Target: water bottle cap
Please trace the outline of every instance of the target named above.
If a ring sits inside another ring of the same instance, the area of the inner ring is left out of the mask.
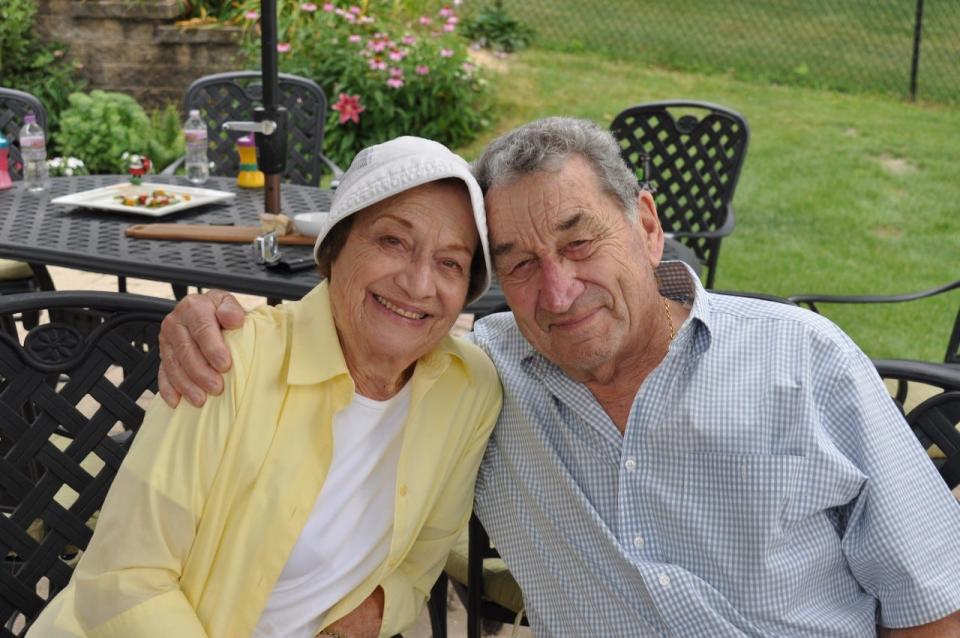
[[[37,122],[35,114],[31,113],[29,113],[24,116],[24,123],[27,124],[35,123]]]
[[[237,146],[244,147],[250,147],[255,146],[255,142],[252,135],[247,135],[242,137],[237,140]]]
[[[197,109],[192,109],[190,110],[189,111],[189,117],[199,117],[201,112]]]
[[[8,147],[9,146],[9,142],[1,133],[0,136],[0,149],[3,149]]]

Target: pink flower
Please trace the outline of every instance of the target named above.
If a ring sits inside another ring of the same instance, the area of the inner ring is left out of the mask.
[[[456,25],[451,23],[448,23],[443,25],[443,31],[446,32],[451,32],[455,31],[456,27]]]
[[[328,3],[324,3],[322,7],[323,11],[328,12],[332,12],[335,10],[335,6],[331,3],[327,2]]]
[[[386,47],[386,40],[373,40],[368,43],[368,47],[370,47],[373,51],[378,52],[382,52]]]
[[[454,11],[450,8],[448,7],[444,7],[439,10],[439,15],[442,17],[446,18],[451,16],[454,15]]]
[[[390,78],[403,78],[404,72],[402,68],[395,67],[391,67],[389,72]]]
[[[441,57],[445,58],[449,58],[453,56],[454,55],[454,51],[453,50],[444,48],[445,49],[441,49],[440,53],[439,53]]]
[[[315,12],[317,9],[317,5],[312,2],[305,2],[300,5],[301,10],[307,12]]]
[[[368,61],[368,65],[371,70],[384,70],[388,67],[385,62],[380,60],[377,58],[373,58]]]
[[[245,13],[245,17],[247,20],[254,21],[259,20],[260,16],[259,12],[255,11],[251,10],[253,11],[248,11]]]
[[[331,108],[339,113],[339,124],[341,125],[351,120],[356,124],[359,124],[360,113],[365,112],[365,107],[361,104],[359,95],[349,95],[345,93],[340,93],[338,100]]]
[[[353,34],[348,37],[348,41],[351,43],[357,43],[361,42],[362,38],[360,35]]]
[[[408,46],[412,45],[416,42],[416,38],[412,35],[407,35],[403,36],[402,40],[403,44],[408,45]]]
[[[469,73],[473,72],[476,68],[477,67],[473,64],[468,62],[462,63],[462,67],[465,72]]]
[[[399,61],[403,60],[406,55],[406,52],[399,50],[394,50],[389,53],[390,59],[394,61]]]
[[[359,24],[371,24],[375,21],[373,17],[365,15],[359,18],[358,21]]]
[[[451,15],[447,20],[447,24],[458,24],[459,20],[459,18],[455,15]]]
[[[417,65],[415,69],[415,72],[419,75],[425,75],[429,74],[430,70],[429,66],[423,65]]]
[[[352,6],[348,9],[351,14],[358,15],[362,12],[361,8],[358,6]]]
[[[419,19],[419,23],[422,25],[429,25],[432,23],[432,19],[430,17],[426,16],[421,16]]]
[[[389,78],[386,82],[387,85],[392,88],[397,89],[401,88],[405,84],[403,79],[397,78]]]
[[[462,0],[453,0],[453,5],[455,6],[459,6],[462,4]]]
[[[289,52],[291,49],[291,45],[288,43],[278,43],[276,48],[278,52],[283,53]]]

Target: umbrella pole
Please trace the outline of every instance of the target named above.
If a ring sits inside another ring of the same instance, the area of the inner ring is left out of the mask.
[[[259,122],[268,120],[276,123],[276,130],[268,135],[257,131],[255,138],[258,151],[260,169],[265,174],[264,205],[266,213],[279,214],[281,211],[281,180],[285,167],[287,133],[286,135],[287,111],[279,105],[277,37],[277,7],[276,0],[261,0],[261,62],[263,107],[254,110],[254,121]]]

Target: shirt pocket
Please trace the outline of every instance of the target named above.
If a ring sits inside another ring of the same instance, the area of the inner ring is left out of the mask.
[[[794,557],[789,553],[789,535],[797,519],[793,511],[806,460],[802,456],[776,455],[686,454],[679,458],[683,479],[679,506],[671,520],[660,522],[669,560],[687,568],[707,581],[730,599],[746,605],[770,598],[769,591],[783,592],[789,590]]]

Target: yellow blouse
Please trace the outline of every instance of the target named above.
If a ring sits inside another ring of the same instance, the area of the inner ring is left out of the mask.
[[[234,361],[222,394],[196,409],[183,400],[175,411],[155,399],[107,497],[94,536],[67,588],[56,597],[32,627],[29,635],[43,638],[59,636],[188,638],[203,636],[234,638],[251,634],[319,493],[332,458],[332,416],[351,401],[354,392],[332,319],[327,286],[323,283],[299,302],[264,308],[250,314],[243,328],[226,334]],[[414,622],[455,540],[467,524],[472,505],[475,475],[502,402],[500,384],[492,363],[477,347],[447,337],[437,349],[419,361],[412,379],[411,406],[404,428],[395,499],[393,533],[388,557],[371,576],[326,614],[328,624],[349,613],[379,585],[385,592],[385,605],[381,636],[393,636]]]

